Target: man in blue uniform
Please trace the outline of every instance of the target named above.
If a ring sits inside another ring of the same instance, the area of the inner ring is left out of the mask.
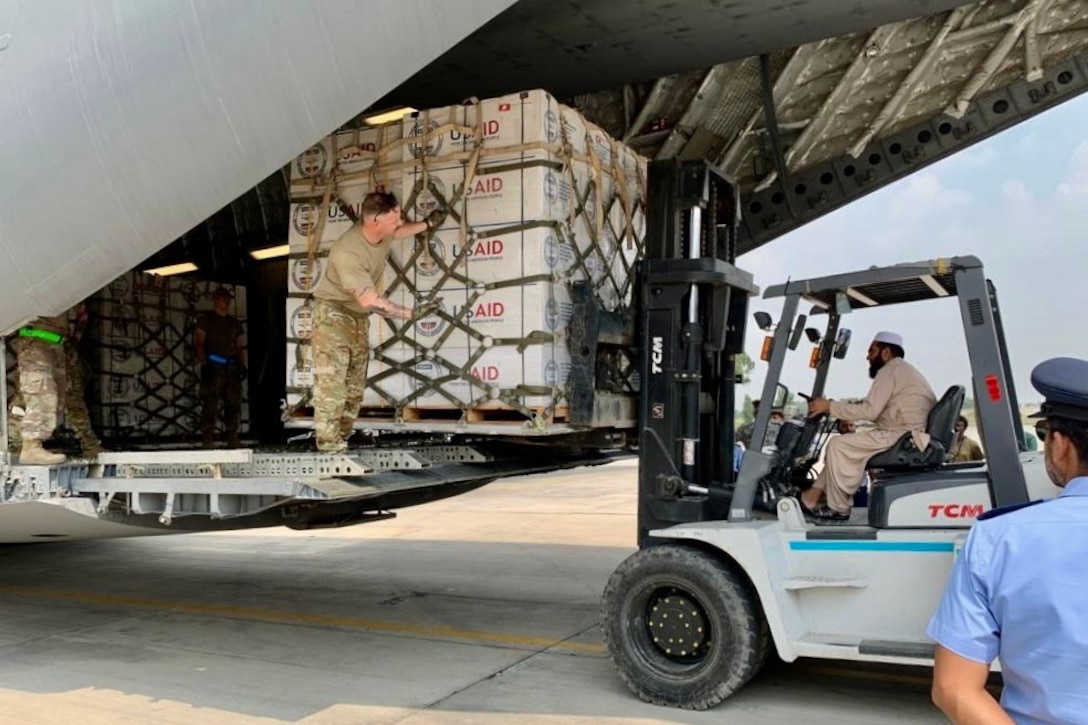
[[[987,513],[974,525],[956,562],[942,601],[927,631],[937,643],[933,691],[934,701],[956,725],[971,723],[1088,723],[1088,361],[1059,357],[1039,364],[1032,372],[1032,384],[1045,398],[1037,431],[1045,446],[1046,471],[1054,483],[1065,489],[1058,498]],[[1000,660],[1005,688],[999,704],[985,689],[990,663],[996,658]]]

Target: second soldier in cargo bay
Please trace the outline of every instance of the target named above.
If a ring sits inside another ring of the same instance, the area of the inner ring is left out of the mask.
[[[359,221],[333,243],[330,251],[326,273],[314,291],[315,303],[312,339],[315,381],[313,393],[314,423],[318,451],[329,453],[345,451],[364,394],[369,356],[369,315],[373,313],[395,319],[411,319],[413,311],[382,296],[380,285],[393,240],[407,238],[429,231],[441,223],[442,213],[434,212],[422,222],[405,222],[395,194],[372,191],[362,202]]]
[[[204,448],[214,447],[216,421],[222,404],[223,419],[229,448],[240,448],[239,431],[242,396],[242,383],[245,373],[244,329],[240,321],[229,313],[233,293],[221,286],[213,294],[213,310],[203,314],[197,319],[194,342],[197,359],[201,366],[200,383],[200,394],[202,405],[202,443]]]

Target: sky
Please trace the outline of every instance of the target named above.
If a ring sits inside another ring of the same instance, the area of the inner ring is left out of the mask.
[[[1037,363],[1054,356],[1088,358],[1088,282],[1088,96],[1082,96],[932,165],[739,258],[737,265],[753,273],[761,289],[784,281],[866,269],[875,266],[970,254],[980,258],[996,288],[1001,308],[1019,402],[1035,402],[1042,398],[1030,385],[1030,371]],[[957,302],[942,300],[851,313],[840,323],[853,331],[849,356],[833,362],[826,393],[831,397],[862,397],[870,384],[864,355],[876,331],[891,330],[903,335],[906,358],[926,375],[938,397],[952,384],[972,385]],[[805,340],[788,359],[782,381],[792,390],[810,391],[814,373],[807,366],[810,346]],[[759,399],[767,365],[757,360],[764,333],[749,319],[745,350],[757,361],[751,382],[737,392]],[[767,310],[777,319],[781,301],[752,298],[749,310]]]

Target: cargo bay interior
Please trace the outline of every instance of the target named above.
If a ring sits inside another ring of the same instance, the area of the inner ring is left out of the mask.
[[[344,206],[351,208],[351,158],[340,168],[341,156],[356,149],[378,168],[383,160],[372,158],[384,149],[399,156],[391,168],[441,140],[450,165],[405,164],[397,188],[412,219],[430,190],[448,194],[464,182],[465,165],[479,163],[457,133],[472,130],[487,138],[484,122],[512,99],[555,103],[552,113],[569,121],[549,128],[542,113],[539,138],[518,137],[519,185],[533,153],[557,151],[527,147],[551,140],[562,146],[583,132],[571,132],[569,118],[597,128],[609,149],[631,149],[627,165],[634,170],[630,189],[618,183],[607,198],[588,200],[592,186],[575,182],[570,214],[543,214],[549,222],[600,208],[604,217],[589,219],[596,234],[633,232],[634,201],[618,199],[621,186],[638,198],[638,164],[656,158],[707,158],[735,178],[743,189],[739,251],[743,252],[1088,89],[1088,34],[1084,7],[1075,1],[990,0],[978,3],[938,2],[921,18],[904,17],[895,3],[872,3],[864,19],[828,11],[799,23],[749,27],[751,42],[724,50],[713,41],[717,22],[745,23],[745,17],[688,17],[685,10],[656,5],[635,18],[624,3],[570,1],[567,14],[547,12],[547,3],[521,0],[168,246],[107,286],[91,302],[96,320],[89,358],[98,379],[90,388],[92,411],[107,440],[129,444],[195,441],[196,381],[189,342],[194,311],[209,307],[210,290],[223,283],[236,290],[235,312],[246,319],[249,370],[244,438],[264,444],[283,441],[282,406],[304,402],[292,383],[291,359],[298,359],[300,290],[292,288],[292,264],[310,264],[309,234],[324,215],[324,234],[316,241],[318,259],[323,245],[349,222],[340,204],[322,204],[322,174],[338,168],[349,191]],[[600,260],[572,243],[574,265],[584,276],[618,284],[614,292],[628,296],[633,259],[622,255],[622,243],[600,251]],[[522,377],[514,387],[541,394],[521,397],[525,411],[501,422],[519,424],[544,412],[548,424],[562,421],[562,386]],[[408,243],[415,271],[444,254],[459,254],[468,272],[465,240],[494,242],[487,234],[466,236],[455,214],[429,248]],[[447,346],[473,356],[473,343],[525,340],[545,325],[494,334],[453,326],[467,339]],[[469,403],[496,386],[483,386],[428,420],[450,422],[463,418]],[[373,116],[388,110],[421,109],[385,126],[372,126]],[[407,136],[359,141],[380,128],[408,128]],[[151,277],[142,272],[189,263],[195,272]],[[593,175],[592,144],[573,149]],[[413,379],[450,372],[430,360]],[[437,130],[423,145],[408,142],[417,128]],[[505,300],[477,296],[491,311],[506,310]],[[515,218],[490,218],[479,224],[503,229]],[[459,306],[444,293],[448,323]],[[543,255],[548,235],[526,244]],[[406,272],[418,300],[428,291]],[[555,306],[554,296],[541,298],[541,316]],[[461,165],[446,189],[443,172]],[[490,365],[467,375],[494,375]],[[614,225],[605,204],[616,200]],[[412,382],[385,380],[400,391]]]

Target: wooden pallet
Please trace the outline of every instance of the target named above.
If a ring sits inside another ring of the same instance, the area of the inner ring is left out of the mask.
[[[401,410],[401,421],[408,423],[457,423],[463,420],[468,423],[509,424],[524,424],[529,418],[522,412],[497,403],[490,403],[485,406],[470,409],[466,412],[459,409],[406,406]],[[358,418],[364,421],[392,421],[396,419],[396,410],[392,408],[363,408],[360,412]],[[556,408],[546,420],[547,425],[569,421],[568,407],[562,406]],[[544,416],[547,411],[546,407],[530,407],[529,409],[535,416]]]

